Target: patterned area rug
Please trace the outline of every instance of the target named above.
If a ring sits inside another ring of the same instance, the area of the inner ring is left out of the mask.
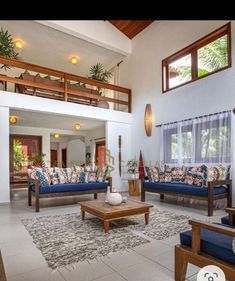
[[[140,216],[136,217],[132,217],[128,219],[124,219],[113,222],[119,227],[125,227],[131,230],[139,231],[143,234],[149,237],[157,240],[161,240],[177,234],[184,231],[191,229],[191,227],[188,223],[188,221],[191,217],[184,215],[177,214],[170,212],[160,210],[156,208],[150,209],[150,214],[149,225],[145,225],[144,219]]]
[[[103,222],[99,219],[87,214],[85,220],[81,222],[80,215],[76,213],[63,215],[50,216],[46,216],[22,220],[22,222],[32,237],[34,242],[45,258],[49,266],[54,269],[58,267],[62,267],[77,262],[87,260],[91,260],[108,254],[114,252],[133,249],[135,247],[150,241],[137,233],[138,232],[154,239],[159,240],[172,236],[190,228],[188,224],[189,216],[180,215],[152,208],[150,218],[150,224],[146,226],[144,222],[144,217],[143,215],[115,221],[110,224],[110,230],[108,235],[105,235],[103,229]]]
[[[125,228],[118,228],[111,224],[108,236],[104,233],[102,220],[93,217],[88,218],[88,214],[83,222],[82,222],[78,213],[64,215],[47,216],[30,219],[24,219],[22,222],[32,237],[34,242],[39,250],[41,251],[48,264],[48,266],[54,269],[58,267],[65,266],[69,264],[81,261],[94,259],[98,257],[104,256],[112,252],[131,249],[144,243],[148,243],[149,241],[142,237],[137,235]]]

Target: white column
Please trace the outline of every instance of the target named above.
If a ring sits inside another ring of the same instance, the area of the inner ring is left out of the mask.
[[[121,155],[122,165],[125,165],[126,162],[131,159],[131,125],[127,124],[114,122],[110,121],[106,121],[106,148],[110,150],[111,156],[115,157],[114,158],[114,171],[112,172],[113,184],[113,188],[114,188],[118,191],[127,191],[127,181],[122,178],[125,176],[123,173],[125,169],[122,169],[122,175],[120,178],[119,171],[119,136],[121,136]],[[107,162],[107,158],[106,156],[106,160]]]
[[[0,177],[1,181],[0,186],[0,203],[9,203],[10,201],[10,192],[9,171],[9,157],[10,159],[9,152],[9,108],[1,107],[0,108],[0,147],[1,151],[0,164]]]

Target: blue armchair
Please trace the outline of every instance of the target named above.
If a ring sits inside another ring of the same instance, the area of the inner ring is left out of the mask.
[[[203,267],[209,265],[214,265],[220,267],[224,272],[227,279],[231,281],[235,281],[235,255],[232,248],[232,242],[235,237],[235,226],[231,226],[220,224],[216,224],[204,223],[199,221],[193,220],[188,221],[192,226],[192,230],[184,232],[180,234],[180,238],[181,244],[175,246],[175,281],[185,281],[188,262],[199,267]]]

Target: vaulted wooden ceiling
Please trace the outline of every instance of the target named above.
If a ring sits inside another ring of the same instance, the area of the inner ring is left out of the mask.
[[[108,21],[112,24],[123,33],[130,39],[131,39],[141,32],[143,30],[153,22],[155,20],[110,20]]]

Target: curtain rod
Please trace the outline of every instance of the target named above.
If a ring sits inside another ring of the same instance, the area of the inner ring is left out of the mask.
[[[182,120],[178,121],[171,122],[159,124],[154,127],[160,127],[164,125],[167,125],[176,123],[185,121],[189,121],[195,119],[206,117],[215,115],[223,113],[229,112],[232,110],[226,110],[228,111],[224,111],[210,114],[200,116],[192,118]],[[233,112],[235,115],[235,109],[234,107]]]

